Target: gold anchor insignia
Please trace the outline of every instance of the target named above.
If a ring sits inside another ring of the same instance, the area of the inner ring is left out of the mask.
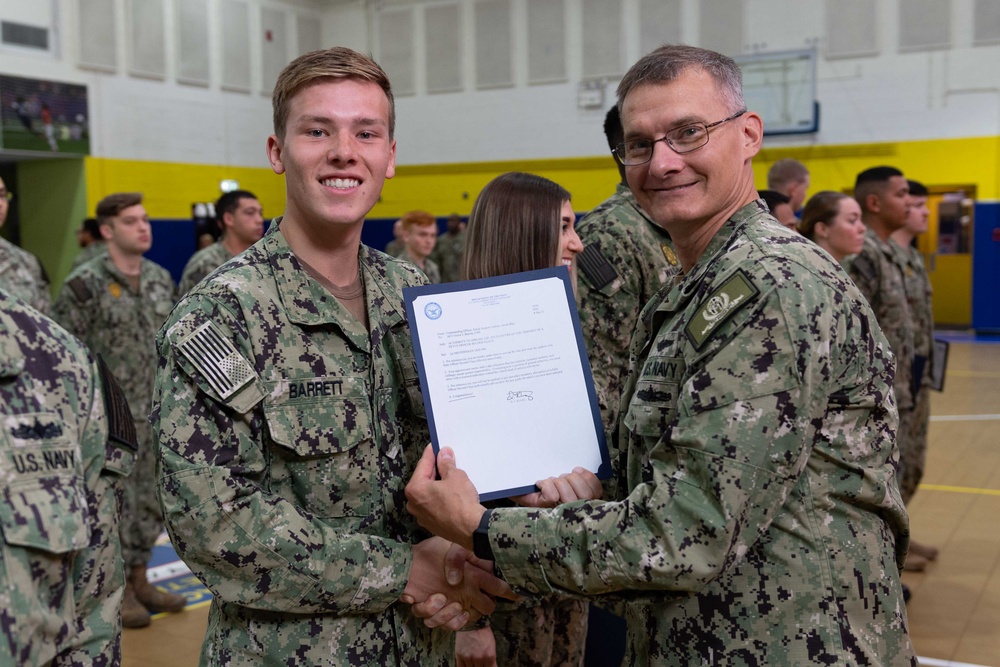
[[[675,252],[669,245],[665,244],[661,244],[661,248],[664,255],[667,261],[670,265],[674,267],[678,265],[679,261]]]

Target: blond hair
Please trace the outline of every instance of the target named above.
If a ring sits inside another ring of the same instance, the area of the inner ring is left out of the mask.
[[[279,139],[283,139],[291,98],[302,89],[324,79],[353,79],[367,81],[378,84],[387,97],[389,114],[388,123],[389,139],[394,138],[395,116],[394,100],[389,80],[383,69],[370,57],[345,47],[334,47],[329,49],[314,51],[300,56],[287,65],[279,75],[275,85],[272,97],[274,132]]]

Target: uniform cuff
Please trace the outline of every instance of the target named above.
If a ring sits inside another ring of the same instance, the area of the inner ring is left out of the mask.
[[[357,585],[355,592],[349,603],[349,613],[378,613],[398,601],[406,586],[412,564],[412,550],[410,545],[369,536],[371,546],[364,570],[366,574]],[[336,580],[335,573],[343,574],[341,567],[335,563],[331,563],[327,570],[327,580],[330,587],[329,593],[335,595],[337,590],[342,588],[346,582]]]
[[[495,563],[501,577],[512,586],[532,595],[547,594],[553,591],[551,584],[546,579],[536,545],[535,534],[547,534],[546,523],[542,521],[542,512],[533,509],[519,508],[502,508],[493,510],[489,526],[489,537],[495,558]]]

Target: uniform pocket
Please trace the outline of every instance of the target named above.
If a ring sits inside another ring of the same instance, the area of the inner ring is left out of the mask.
[[[686,364],[683,358],[658,355],[654,354],[649,356],[644,363],[624,419],[625,426],[636,435],[659,438],[676,419],[680,384],[685,372]]]
[[[677,416],[677,397],[679,385],[673,382],[641,379],[636,386],[636,390],[631,399],[624,423],[629,430],[639,436],[660,438]]]
[[[90,540],[82,462],[78,445],[62,423],[52,415],[35,414],[5,417],[5,434],[13,446],[4,447],[5,467],[11,472],[6,477],[0,500],[0,524],[5,542],[13,546],[28,547],[56,554],[66,553],[86,547]]]
[[[375,492],[376,467],[374,433],[367,396],[363,398],[341,397],[264,406],[264,413],[277,459],[272,466],[272,492],[282,493],[286,487],[309,512],[321,517],[363,517],[370,514]]]

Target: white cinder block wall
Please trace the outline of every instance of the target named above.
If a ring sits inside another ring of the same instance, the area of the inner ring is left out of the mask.
[[[615,78],[659,38],[718,48],[732,54],[815,48],[817,52],[817,95],[822,107],[819,133],[768,138],[766,146],[857,143],[1000,135],[1000,2],[993,0],[448,0],[0,0],[0,19],[51,29],[49,52],[0,46],[0,73],[85,84],[89,89],[92,154],[100,157],[176,162],[265,167],[264,141],[271,127],[269,91],[279,64],[315,47],[340,44],[371,52],[382,62],[384,53],[410,53],[408,60],[388,68],[394,79],[411,82],[414,92],[397,97],[398,164],[416,164],[600,155],[607,151],[602,138],[593,131],[614,99]],[[562,10],[561,35],[552,42],[562,49],[562,72],[553,83],[531,83],[536,62],[528,58],[529,44],[544,50],[550,26],[529,25],[529,19]],[[459,33],[443,35],[452,44],[428,43],[427,16],[453,16]],[[488,55],[509,48],[509,84],[481,89],[479,84],[508,66]],[[580,108],[580,85],[593,79],[605,98],[598,108]],[[381,20],[393,14],[401,41],[383,45]],[[207,34],[207,45],[184,46],[185,25]],[[429,93],[432,79],[439,86],[442,74],[455,78],[453,92]],[[82,62],[95,52],[112,54],[102,67]],[[476,20],[485,16],[507,16],[506,27]],[[205,78],[184,76],[200,59]],[[137,72],[136,63],[151,62],[160,72]]]

